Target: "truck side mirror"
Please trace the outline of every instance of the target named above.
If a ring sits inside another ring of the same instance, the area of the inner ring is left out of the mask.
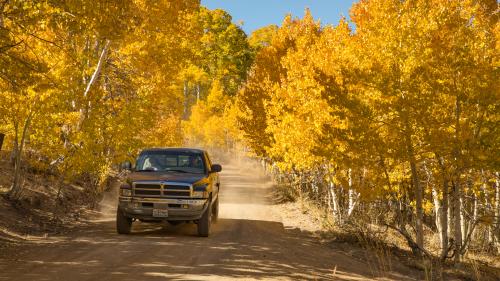
[[[120,165],[120,167],[122,170],[126,170],[131,171],[132,169],[132,165],[130,161],[124,161],[126,162],[122,162]]]
[[[211,167],[210,173],[211,172],[221,172],[222,170],[222,169],[221,165],[217,164],[213,164]]]

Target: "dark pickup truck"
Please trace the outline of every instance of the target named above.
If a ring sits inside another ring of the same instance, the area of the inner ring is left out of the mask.
[[[116,221],[117,233],[122,234],[130,234],[133,221],[138,220],[148,222],[168,222],[172,224],[183,222],[193,222],[197,224],[199,235],[205,237],[209,236],[211,223],[216,221],[218,216],[219,202],[218,198],[220,185],[218,173],[222,168],[217,164],[212,164],[207,152],[199,149],[183,148],[155,148],[143,150],[138,157],[134,169],[130,162],[123,163],[122,167],[131,171],[126,180],[120,187]]]

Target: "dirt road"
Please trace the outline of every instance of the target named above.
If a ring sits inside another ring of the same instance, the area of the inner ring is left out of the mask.
[[[197,237],[195,224],[164,226],[156,224],[134,223],[133,234],[125,236],[116,234],[114,216],[115,197],[110,194],[102,209],[102,217],[72,231],[67,236],[43,239],[4,250],[0,255],[0,280],[177,280],[265,280],[374,280],[374,275],[367,264],[319,243],[313,238],[298,229],[288,229],[284,227],[279,213],[270,200],[271,184],[255,163],[233,164],[225,165],[221,177],[221,198],[220,219],[213,229],[211,236],[207,238]],[[403,280],[414,280],[409,276],[389,272],[384,279]]]

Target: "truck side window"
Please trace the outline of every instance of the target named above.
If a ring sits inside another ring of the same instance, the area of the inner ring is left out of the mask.
[[[207,164],[207,170],[211,170],[210,169],[212,165],[211,161],[208,155],[208,153],[204,153]]]

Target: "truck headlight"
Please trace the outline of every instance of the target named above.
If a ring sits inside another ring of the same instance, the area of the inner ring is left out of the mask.
[[[195,191],[194,190],[193,195],[192,197],[197,198],[207,198],[208,196],[208,192],[206,191]]]
[[[130,189],[120,189],[121,196],[125,196],[129,197],[132,196],[132,190]]]

